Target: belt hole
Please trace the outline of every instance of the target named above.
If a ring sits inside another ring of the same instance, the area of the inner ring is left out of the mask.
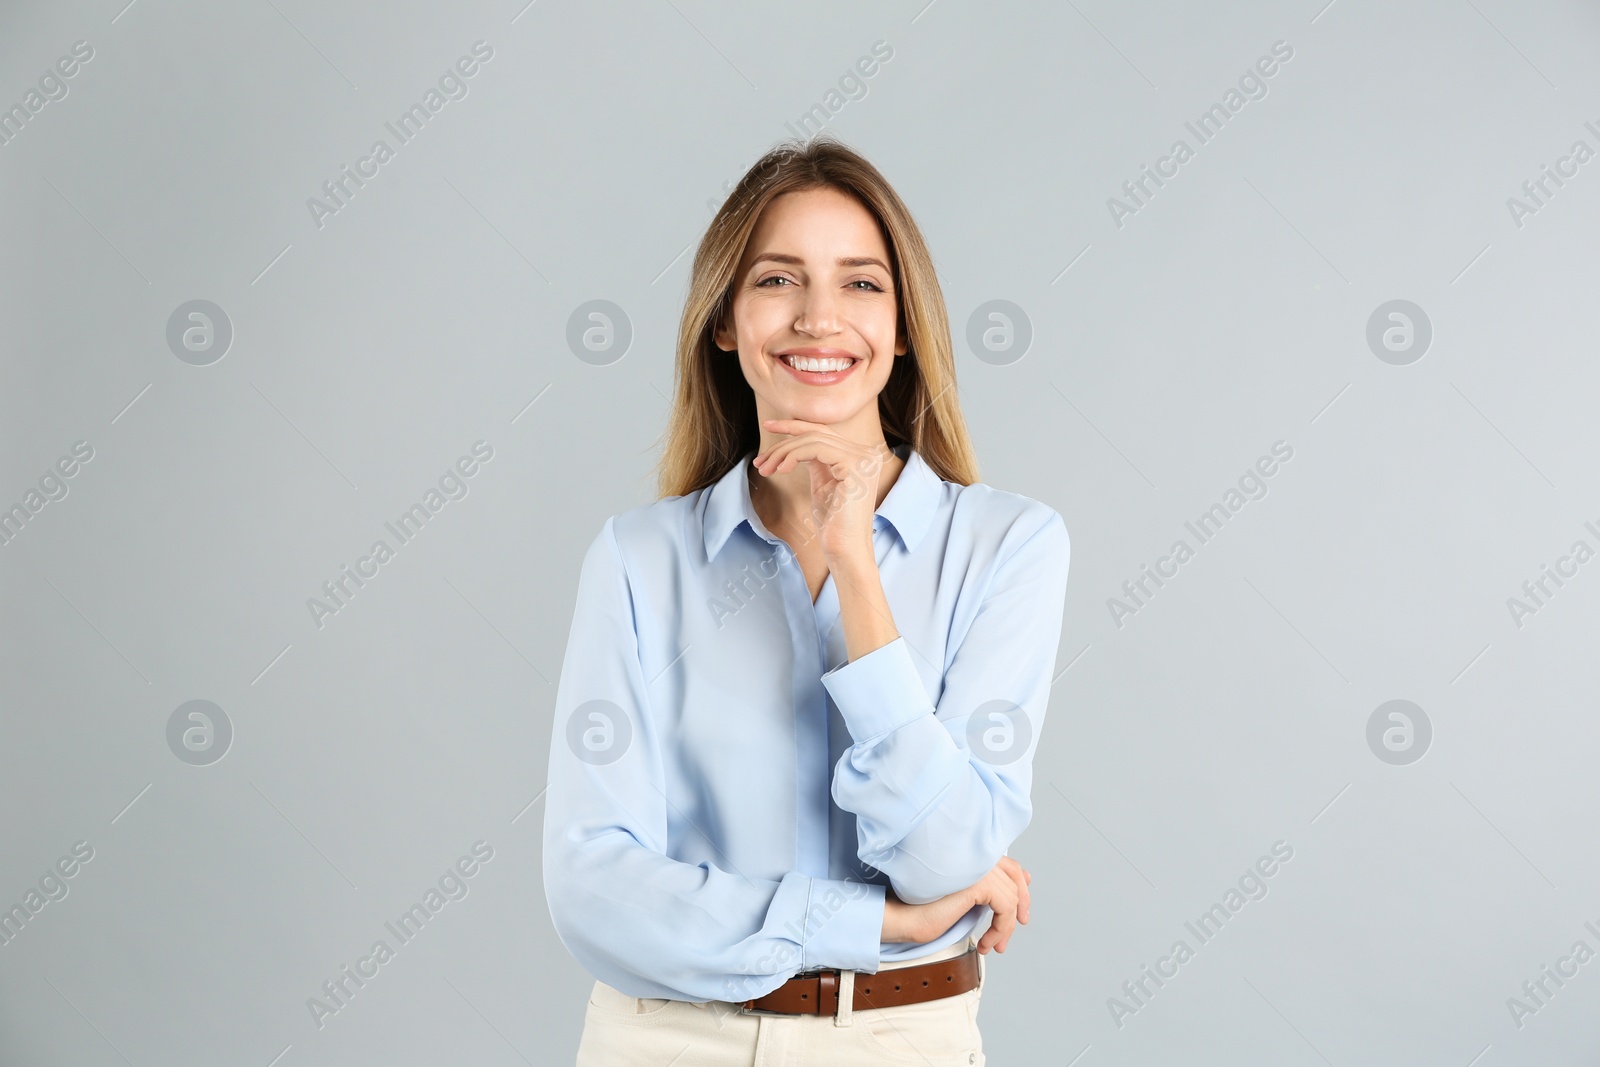
[[[902,988],[901,987],[898,983],[894,987],[895,990],[898,991]]]

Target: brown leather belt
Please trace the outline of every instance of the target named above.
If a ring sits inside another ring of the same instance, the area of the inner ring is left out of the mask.
[[[923,1002],[964,993],[980,986],[979,951],[975,945],[959,957],[868,974],[854,973],[853,1010],[866,1010]],[[796,974],[770,993],[744,1002],[740,1005],[744,1010],[781,1014],[835,1015],[838,1011],[840,972],[834,968]]]

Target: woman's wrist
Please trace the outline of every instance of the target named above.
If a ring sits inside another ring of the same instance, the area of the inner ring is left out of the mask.
[[[831,569],[836,585],[847,659],[852,662],[894,641],[899,637],[876,564],[871,560],[867,564],[845,565],[838,569]]]
[[[879,574],[871,540],[863,546],[854,551],[842,553],[831,557],[824,553],[824,559],[830,572],[837,576],[860,582],[870,576],[875,577]]]
[[[898,900],[891,890],[886,890],[881,940],[885,942],[904,942],[927,943],[942,934],[971,909],[975,902],[971,886],[925,904],[913,905]]]
[[[901,902],[891,893],[886,893],[883,923],[880,940],[884,942],[900,942],[916,940],[908,934],[908,928],[911,924],[912,913],[910,910],[913,906]]]

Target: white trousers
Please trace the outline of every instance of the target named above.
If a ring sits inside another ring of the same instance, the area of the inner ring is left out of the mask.
[[[576,1067],[854,1067],[858,1065],[904,1064],[919,1067],[981,1067],[985,1062],[977,1021],[986,957],[980,956],[980,986],[965,993],[921,1003],[876,1009],[856,1009],[841,997],[839,1016],[777,1016],[745,1014],[736,1005],[723,1001],[697,1002],[631,997],[597,980],[591,992]],[[919,958],[881,964],[879,972],[960,955],[977,942],[974,934],[966,940]]]

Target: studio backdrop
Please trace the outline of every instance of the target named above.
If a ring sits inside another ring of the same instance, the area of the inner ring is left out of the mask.
[[[1600,1057],[1600,860],[1596,854],[1600,594],[1595,241],[1600,221],[1600,8],[1506,0],[803,4],[472,2],[76,0],[0,11],[0,804],[0,1063],[24,1065],[570,1064],[592,981],[557,939],[543,892],[541,838],[552,715],[582,557],[607,517],[651,501],[692,252],[734,182],[770,147],[827,133],[869,157],[907,201],[934,252],[956,349],[958,388],[986,483],[1048,503],[1071,531],[1071,572],[1048,715],[1034,743],[1033,821],[1011,851],[1032,873],[1033,919],[989,965],[980,1020],[992,1064],[1557,1064]]]

